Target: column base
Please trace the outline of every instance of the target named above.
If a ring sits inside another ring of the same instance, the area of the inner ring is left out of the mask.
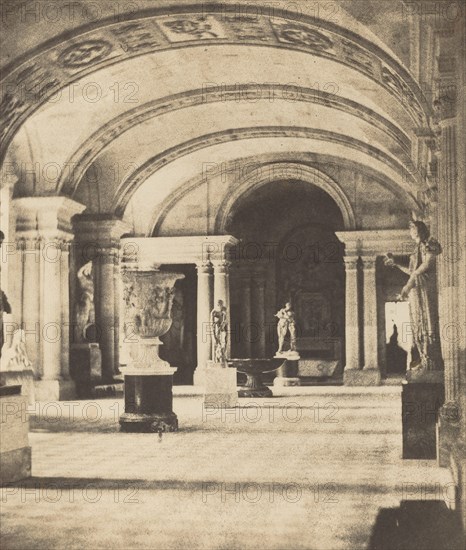
[[[216,363],[211,362],[204,370],[204,401],[205,405],[228,408],[235,407],[237,403],[237,369],[224,366]]]
[[[450,455],[453,448],[459,438],[460,433],[459,418],[459,410],[458,405],[454,402],[448,402],[443,405],[439,412],[439,417],[436,428],[437,432],[437,459],[439,467],[450,467]]]
[[[74,381],[70,380],[37,380],[34,382],[35,394],[35,401],[52,401],[71,400],[76,398],[76,390]]]
[[[381,385],[381,374],[379,369],[348,369],[346,368],[343,373],[344,385],[349,386],[377,386]]]
[[[195,370],[193,374],[193,385],[197,387],[205,387],[206,380],[206,376],[205,371],[206,367],[205,365],[203,366],[198,366]]]
[[[455,487],[455,510],[457,510],[463,525],[464,532],[466,532],[466,449],[465,445],[457,442],[453,447],[451,457],[450,465]]]

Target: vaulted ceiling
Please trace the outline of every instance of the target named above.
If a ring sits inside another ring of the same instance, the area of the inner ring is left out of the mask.
[[[222,167],[233,163],[268,162],[273,158],[319,168],[329,178],[328,166],[350,166],[377,188],[387,189],[406,209],[417,209],[417,194],[421,183],[412,165],[417,163],[416,131],[429,125],[429,106],[409,68],[409,24],[401,6],[396,10],[386,2],[378,13],[375,2],[335,2],[336,11],[297,2],[270,13],[270,3],[252,3],[162,1],[137,4],[116,14],[114,2],[99,2],[100,16],[88,21],[96,3],[75,2],[75,20],[62,16],[68,3],[56,2],[62,11],[53,26],[44,24],[55,14],[38,13],[35,30],[14,35],[5,17],[7,63],[2,72],[2,138],[3,178],[16,178],[15,196],[65,194],[86,205],[88,211],[114,215],[140,217],[138,232],[151,231],[155,211],[193,182],[205,183],[206,178],[222,178]],[[395,22],[379,33],[389,11]],[[394,40],[401,27],[407,30],[402,39]],[[229,174],[230,188],[239,182]]]

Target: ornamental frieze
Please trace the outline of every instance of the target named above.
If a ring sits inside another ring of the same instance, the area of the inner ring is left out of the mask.
[[[103,40],[88,40],[90,41],[75,44],[64,50],[58,57],[58,63],[67,68],[78,68],[93,65],[107,58],[113,48],[112,44]]]
[[[425,101],[417,84],[401,66],[385,52],[362,38],[356,43],[349,32],[332,24],[310,18],[299,22],[283,17],[270,18],[264,15],[246,16],[231,16],[214,13],[188,13],[173,15],[149,15],[145,17],[116,23],[112,19],[100,27],[74,37],[55,46],[39,49],[36,54],[8,72],[1,85],[2,93],[0,116],[0,137],[2,141],[1,158],[19,125],[42,104],[55,96],[60,89],[94,71],[134,56],[175,47],[183,47],[198,43],[264,45],[303,51],[342,63],[369,77],[385,88],[404,104],[418,125],[426,118],[423,108]]]

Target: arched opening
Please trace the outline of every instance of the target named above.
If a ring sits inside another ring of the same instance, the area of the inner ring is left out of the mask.
[[[318,367],[322,362],[338,359],[342,368],[344,342],[345,278],[343,260],[343,247],[334,233],[344,227],[343,215],[331,197],[315,185],[302,180],[272,181],[243,196],[234,204],[226,225],[226,231],[241,240],[235,252],[231,277],[232,356],[272,357],[277,350],[277,324],[275,314],[289,300],[297,316],[298,346],[301,357],[298,367],[298,376],[308,382],[341,375],[341,369],[323,373]]]

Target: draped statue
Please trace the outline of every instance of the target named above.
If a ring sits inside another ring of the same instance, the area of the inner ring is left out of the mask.
[[[400,298],[407,299],[409,304],[410,318],[414,342],[418,350],[420,358],[416,364],[412,364],[407,379],[421,378],[425,373],[443,371],[443,361],[441,353],[438,311],[437,279],[436,274],[436,257],[441,254],[442,250],[438,241],[432,237],[426,225],[419,221],[411,221],[410,226],[410,234],[416,245],[410,257],[409,267],[407,268],[395,262],[392,254],[386,254],[385,264],[399,269],[409,275],[409,279],[401,291]]]
[[[89,261],[80,268],[77,273],[78,287],[78,292],[76,308],[76,319],[77,331],[76,340],[79,342],[87,342],[86,332],[87,328],[95,322],[94,295],[93,266],[91,261]]]

